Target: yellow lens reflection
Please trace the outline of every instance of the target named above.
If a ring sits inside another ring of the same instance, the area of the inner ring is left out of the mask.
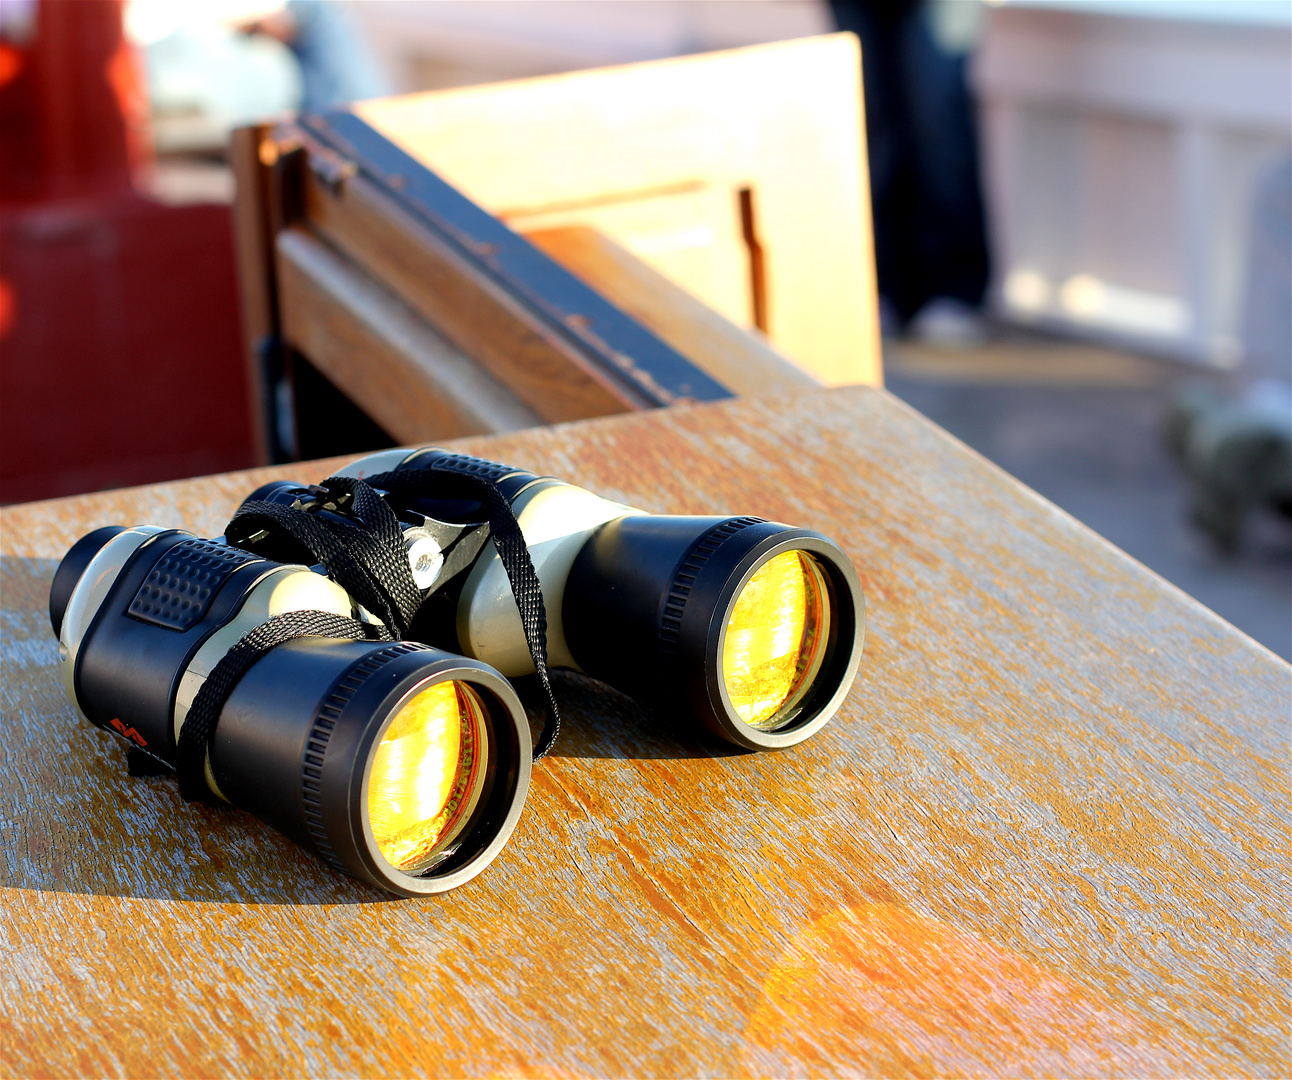
[[[485,747],[482,704],[476,693],[464,683],[449,681],[431,686],[408,701],[390,723],[375,752],[369,777],[368,812],[371,828],[381,854],[396,868],[410,872],[444,847],[461,831],[478,799]]]
[[[729,699],[740,719],[751,726],[769,730],[788,720],[791,709],[802,700],[820,666],[829,618],[824,582],[814,560],[804,552],[792,551],[777,555],[761,566],[744,586],[728,617],[722,663],[722,674]]]

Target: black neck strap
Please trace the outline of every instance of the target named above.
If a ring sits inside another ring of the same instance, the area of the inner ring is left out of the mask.
[[[264,502],[245,503],[230,522],[225,535],[231,545],[240,546],[261,529],[278,527],[304,546],[328,571],[331,578],[383,622],[398,640],[406,637],[423,597],[413,580],[398,518],[374,488],[396,494],[433,494],[438,498],[471,500],[481,503],[489,523],[491,537],[507,576],[522,623],[527,646],[543,691],[546,722],[533,754],[535,762],[547,754],[559,733],[560,717],[547,666],[547,617],[542,588],[509,499],[498,486],[499,472],[510,473],[510,469],[449,454],[422,467],[396,470],[362,480],[332,476],[318,485],[333,496],[350,496],[354,523],[318,516],[307,511]]]
[[[441,498],[462,498],[479,501],[487,516],[492,540],[508,579],[521,620],[529,652],[542,688],[547,719],[534,751],[534,762],[544,758],[559,734],[560,714],[551,683],[547,663],[547,615],[541,584],[530,557],[528,546],[508,498],[498,485],[499,473],[511,473],[510,469],[499,466],[486,470],[477,459],[448,455],[433,460],[428,466],[400,469],[367,478],[370,485],[393,494],[433,493]]]
[[[279,528],[305,547],[327,570],[330,576],[364,607],[383,622],[397,639],[405,637],[423,598],[412,576],[403,540],[403,532],[394,512],[369,484],[349,477],[331,477],[321,486],[336,498],[349,497],[348,513],[355,518],[351,521],[261,501],[245,503],[229,522],[225,537],[230,546],[241,547],[251,536],[263,529]]]
[[[207,757],[219,717],[230,694],[251,667],[277,645],[300,637],[320,637],[355,640],[390,640],[390,636],[382,627],[317,610],[287,612],[272,617],[246,634],[222,657],[198,691],[181,727],[178,740],[176,772],[181,794],[188,801],[199,800],[208,794],[205,772]]]

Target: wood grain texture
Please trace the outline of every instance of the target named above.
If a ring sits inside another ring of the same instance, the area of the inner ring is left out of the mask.
[[[518,430],[543,422],[510,389],[491,377],[360,269],[301,226],[282,230],[276,238],[278,291],[284,338],[398,441],[413,443]]]
[[[276,295],[272,272],[272,242],[268,212],[267,171],[260,159],[260,148],[267,132],[267,124],[238,128],[231,133],[228,156],[237,183],[237,196],[232,208],[241,315],[246,352],[247,374],[256,460],[263,463],[271,460],[268,445],[268,403],[266,399],[266,386],[259,349],[264,340],[276,331]]]
[[[739,198],[727,187],[695,181],[655,190],[615,192],[597,201],[510,211],[500,220],[522,235],[579,227],[594,229],[645,262],[653,270],[742,328],[755,326],[749,249],[742,232]]]
[[[524,404],[549,423],[605,415],[646,407],[647,400],[611,376],[526,309],[522,303],[477,267],[473,266],[361,176],[348,179],[338,190],[331,190],[306,169],[306,195],[310,225],[359,264],[496,379],[506,383]]]
[[[737,326],[596,229],[575,225],[526,232],[524,237],[645,326],[737,395],[760,396],[787,389],[821,385],[817,379],[779,354],[758,335]]]
[[[55,681],[56,649],[43,608],[57,557],[90,527],[141,520],[218,532],[242,495],[271,475],[316,480],[331,470],[318,462],[2,510],[5,740],[1,742],[0,1060],[12,1075],[784,1075],[1288,1076],[1288,666],[881,391],[855,387],[668,409],[454,444],[462,449],[560,476],[653,511],[753,513],[822,529],[854,557],[868,595],[870,625],[861,673],[839,716],[817,737],[787,753],[743,754],[702,744],[601,686],[567,675],[557,684],[568,718],[555,754],[537,767],[527,811],[504,854],[470,886],[436,899],[396,902],[336,875],[241,812],[182,804],[171,781],[128,779],[117,746],[76,718]]]
[[[641,215],[618,220],[604,214],[602,207],[692,186],[725,193],[724,207],[712,221],[712,243],[721,253],[740,190],[751,188],[765,260],[768,333],[775,346],[826,384],[881,383],[882,369],[862,120],[859,51],[855,37],[839,34],[694,56],[364,102],[353,111],[486,209],[520,227],[544,213],[561,213],[560,224],[584,223],[598,227],[666,275],[679,272],[666,238],[676,235],[674,215],[666,211],[657,230],[644,229]],[[698,273],[682,283],[709,305],[740,322],[728,299],[739,260],[719,255],[729,275],[711,286]]]

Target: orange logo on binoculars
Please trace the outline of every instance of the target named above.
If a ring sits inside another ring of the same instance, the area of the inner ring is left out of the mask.
[[[137,744],[138,746],[143,747],[147,745],[146,741],[137,731],[134,727],[128,727],[117,718],[113,718],[110,722],[111,727],[121,735]]]

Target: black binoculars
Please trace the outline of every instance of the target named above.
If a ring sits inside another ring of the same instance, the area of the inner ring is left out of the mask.
[[[337,475],[370,484],[396,513],[421,598],[411,637],[481,660],[510,678],[534,673],[534,663],[502,556],[485,542],[491,527],[477,491],[454,487],[455,474],[483,479],[506,502],[519,528],[542,590],[548,665],[582,671],[679,720],[747,749],[787,748],[813,735],[834,715],[850,687],[861,656],[865,622],[863,594],[855,569],[836,543],[813,531],[752,517],[651,515],[557,479],[429,448],[383,452],[356,460]],[[301,545],[252,511],[265,503],[327,517],[347,517],[349,503],[320,488],[275,481],[253,492],[229,527],[239,546],[287,561],[309,561]]]
[[[532,742],[524,710],[508,679],[539,673],[556,719],[546,668],[564,666],[602,680],[680,722],[749,749],[784,748],[808,738],[832,718],[852,685],[864,639],[864,599],[855,569],[840,548],[819,533],[752,517],[651,515],[550,477],[429,448],[385,452],[360,459],[319,486],[271,482],[250,495],[218,541],[150,527],[100,529],[79,541],[64,558],[51,589],[50,608],[69,696],[86,717],[180,774],[181,789],[208,791],[257,815],[340,869],[403,896],[445,891],[473,877],[498,853],[514,827],[528,788]],[[557,728],[549,722],[537,755],[545,752]]]
[[[474,877],[499,853],[519,818],[531,776],[531,738],[524,710],[509,682],[485,664],[418,643],[370,640],[347,592],[322,575],[175,530],[144,527],[98,529],[75,544],[60,564],[51,589],[50,609],[67,696],[91,722],[118,735],[134,752],[181,774],[187,756],[193,772],[188,797],[199,787],[262,819],[340,870],[404,897],[446,891]],[[284,626],[283,639],[266,650],[246,647],[257,633]],[[216,707],[196,743],[189,728],[208,703]],[[223,700],[207,703],[215,689],[224,689]]]

